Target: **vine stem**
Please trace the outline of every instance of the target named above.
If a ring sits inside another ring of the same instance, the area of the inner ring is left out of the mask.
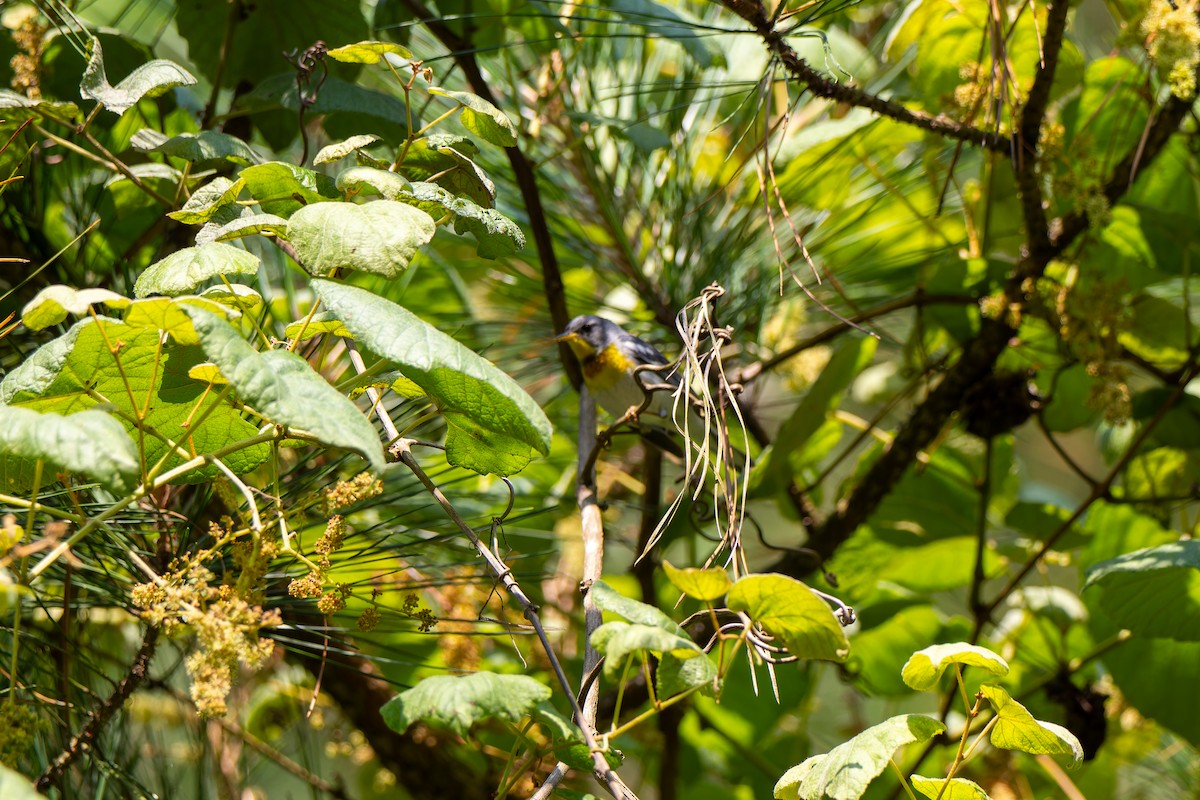
[[[609,766],[596,742],[595,737],[559,660],[553,649],[540,619],[537,606],[529,599],[509,568],[476,533],[457,511],[445,495],[420,466],[411,450],[414,440],[400,437],[390,451],[409,469],[443,509],[447,515],[470,541],[511,597],[521,606],[524,615],[536,633],[561,687],[569,699],[575,719],[591,755],[595,772],[604,782],[612,795],[619,800],[636,800],[636,795],[626,787],[614,770]]]

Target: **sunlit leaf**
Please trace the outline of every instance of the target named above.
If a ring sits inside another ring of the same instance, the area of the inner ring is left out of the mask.
[[[290,351],[279,349],[260,352],[251,347],[233,327],[219,317],[198,309],[189,310],[206,356],[215,364],[240,398],[250,405],[267,420],[281,426],[309,433],[324,444],[352,450],[366,458],[376,473],[382,472],[386,464],[379,435],[356,406],[313,370],[306,361]]]
[[[191,292],[205,282],[218,276],[247,275],[256,275],[260,264],[259,258],[245,250],[222,243],[212,243],[194,247],[184,248],[151,265],[139,277],[134,286],[135,297],[146,297],[152,294],[175,296]]]
[[[517,139],[516,129],[507,116],[488,101],[472,93],[460,91],[449,91],[436,87],[429,87],[429,93],[453,99],[462,106],[461,120],[463,124],[469,131],[485,141],[503,147],[515,146]]]
[[[64,321],[68,315],[82,316],[88,313],[92,305],[99,303],[109,308],[117,310],[127,307],[132,301],[128,298],[106,289],[98,288],[77,290],[64,285],[53,285],[42,289],[21,311],[21,322],[31,330],[41,330]]]
[[[665,575],[674,586],[690,597],[707,602],[718,600],[728,592],[732,584],[725,570],[714,568],[678,568],[664,560],[662,564]]]
[[[917,775],[912,775],[909,780],[916,791],[932,800],[989,800],[987,793],[977,784],[967,779],[957,778],[946,779],[928,778]]]
[[[658,608],[624,596],[603,581],[595,581],[589,589],[590,597],[599,609],[613,613],[632,623],[659,628],[677,637],[686,638],[686,633],[678,624]]]
[[[932,718],[920,715],[901,715],[869,728],[826,754],[814,756],[788,770],[775,785],[774,796],[778,800],[820,800],[827,797],[836,800],[856,800],[862,796],[871,782],[883,772],[896,750],[906,744],[926,741],[946,729],[943,724]]]
[[[1083,750],[1078,740],[1071,732],[1056,724],[1037,720],[1021,704],[1014,700],[1000,687],[985,683],[981,689],[999,718],[990,733],[990,742],[997,747],[1033,754],[1069,755],[1076,764],[1083,759]]]
[[[737,581],[728,592],[727,605],[733,611],[744,611],[756,622],[760,624],[792,654],[801,658],[844,661],[849,653],[849,641],[829,605],[803,583],[787,576],[775,574],[755,574],[746,576]]]
[[[490,719],[498,719],[514,724],[552,696],[551,688],[526,675],[503,675],[485,672],[462,676],[433,676],[424,679],[413,688],[405,691],[388,701],[380,710],[386,724],[393,730],[402,733],[414,723],[420,721],[448,728],[464,736],[474,724]]]
[[[158,152],[198,164],[225,161],[236,164],[260,164],[263,160],[248,144],[233,136],[215,131],[203,131],[196,133],[184,133],[169,137],[152,129],[143,129],[134,136],[131,143],[137,149],[147,152]]]
[[[376,64],[388,54],[397,56],[402,59],[411,59],[413,54],[406,48],[396,43],[375,41],[363,41],[355,44],[347,45],[331,49],[327,52],[327,56],[338,61],[349,63]]]
[[[107,109],[117,114],[122,114],[144,97],[155,97],[177,86],[196,84],[196,79],[184,69],[173,62],[165,60],[154,60],[139,67],[115,86],[111,85],[105,73],[103,52],[99,40],[93,37],[90,41],[90,57],[80,85],[80,96],[98,101]]]
[[[362,205],[347,203],[319,203],[299,209],[289,218],[287,237],[294,247],[301,266],[312,275],[329,275],[343,269],[365,271],[392,279],[403,272],[419,249],[431,240],[436,229],[433,219],[420,210],[406,204],[382,200]]]
[[[407,378],[419,385],[436,403],[450,428],[447,439],[447,457],[452,463],[483,473],[511,474],[524,467],[536,452],[547,454],[552,430],[548,418],[532,398],[503,371],[407,310],[362,289],[316,278],[311,284],[328,309],[336,315],[354,335],[360,345],[395,364]],[[388,201],[378,201],[367,206],[384,204]]]
[[[675,634],[656,626],[613,621],[600,625],[590,636],[592,647],[605,656],[605,675],[611,678],[623,668],[625,658],[631,653],[645,651],[656,654],[671,653],[678,657],[698,657],[704,654],[691,639]]]
[[[917,691],[927,691],[935,688],[943,672],[955,664],[980,668],[993,674],[1002,676],[1008,673],[1009,667],[1006,661],[998,655],[985,648],[964,642],[932,645],[914,653],[902,669],[902,676],[906,684]]]
[[[45,461],[41,481],[42,488],[55,482],[55,474],[60,471],[87,475],[118,494],[125,494],[136,485],[140,469],[137,448],[121,423],[108,413],[93,409],[66,416],[54,413],[42,413],[24,408],[0,405],[0,480],[5,492],[22,492],[31,488],[35,473],[35,461]]]

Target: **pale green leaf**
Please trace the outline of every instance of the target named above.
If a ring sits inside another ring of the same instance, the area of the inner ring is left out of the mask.
[[[112,309],[121,309],[127,307],[132,301],[128,298],[106,289],[98,288],[77,290],[63,285],[52,285],[41,290],[21,311],[21,322],[31,330],[41,330],[64,321],[68,315],[79,316],[86,315],[93,304],[101,304]]]
[[[361,205],[350,203],[319,203],[299,209],[289,219],[287,237],[294,247],[300,265],[312,275],[328,275],[340,269],[350,269],[373,273],[388,278],[395,278],[405,270],[418,250],[432,239],[436,229],[433,219],[418,209],[402,203],[382,200]]]
[[[1076,764],[1083,759],[1083,750],[1078,740],[1071,732],[1059,725],[1035,719],[1024,706],[1009,696],[1005,690],[996,685],[984,684],[980,689],[994,709],[998,718],[990,733],[990,740],[993,746],[1033,754],[1069,755]]]
[[[842,628],[829,605],[803,583],[787,576],[776,574],[755,574],[744,577],[735,583],[728,593],[726,603],[731,610],[744,611],[778,640],[791,654],[801,658],[844,661],[849,653],[849,643]]]
[[[717,666],[707,654],[693,657],[683,657],[667,651],[660,659],[655,674],[656,690],[660,698],[667,698],[699,686],[708,693],[716,692],[714,682],[718,675]]]
[[[543,454],[549,453],[551,425],[539,406],[515,381],[497,367],[405,309],[362,289],[315,278],[311,285],[331,312],[343,322],[363,347],[393,363],[435,401],[450,426],[466,428],[470,423],[502,440],[521,442],[527,450],[524,455],[526,463],[534,450]],[[451,463],[485,473],[500,468],[515,471],[511,452],[498,459],[469,448],[447,439],[447,456]]]
[[[132,146],[144,152],[157,152],[197,164],[225,161],[236,164],[260,164],[263,160],[248,144],[234,136],[214,131],[203,131],[196,133],[183,133],[170,137],[152,129],[142,129],[131,140]]]
[[[134,301],[128,308],[124,318],[126,324],[136,328],[153,328],[169,334],[177,344],[192,345],[198,344],[199,340],[191,318],[184,312],[184,308],[190,306],[201,308],[215,314],[230,316],[237,316],[238,312],[210,299],[193,296],[186,296],[178,298],[156,297]]]
[[[93,37],[90,41],[90,57],[80,85],[80,93],[82,97],[96,100],[107,109],[119,115],[124,113],[144,97],[156,97],[177,86],[196,84],[196,79],[179,65],[167,60],[155,60],[139,66],[115,87],[111,85],[105,73],[103,53],[99,40]]]
[[[450,91],[431,86],[428,93],[453,99],[462,106],[462,123],[469,131],[487,142],[503,147],[515,146],[517,139],[517,131],[510,118],[488,101],[472,93],[459,91]]]
[[[323,311],[315,314],[310,318],[306,318],[290,323],[285,330],[285,336],[290,340],[299,337],[299,341],[306,341],[314,336],[325,334],[340,337],[353,338],[353,336],[343,323],[329,312]]]
[[[613,613],[632,623],[656,627],[676,636],[686,638],[686,632],[673,620],[657,607],[634,600],[621,594],[603,581],[599,580],[594,582],[589,590],[590,598],[600,610]]]
[[[363,148],[382,140],[379,136],[372,134],[365,134],[350,137],[340,142],[326,146],[319,151],[312,161],[314,165],[333,162],[352,154]]]
[[[249,213],[236,218],[205,232],[205,236],[208,241],[225,242],[256,234],[272,236],[285,236],[287,229],[287,220],[276,215],[263,213],[259,214]],[[199,234],[196,241],[200,242]]]
[[[945,730],[945,726],[934,718],[911,714],[893,717],[864,731],[826,754],[814,756],[787,771],[775,785],[773,796],[779,800],[820,800],[827,797],[836,800],[856,800],[862,796],[871,782],[881,774],[898,748],[911,743],[926,741]]]
[[[732,584],[725,570],[714,568],[678,568],[664,560],[662,564],[665,575],[672,584],[687,596],[706,602],[712,602],[725,596]]]
[[[324,444],[354,451],[366,458],[376,473],[382,473],[386,462],[379,437],[372,425],[354,404],[316,373],[304,359],[287,350],[271,350],[261,353],[249,345],[236,330],[223,319],[203,310],[189,309],[206,356],[216,365],[238,396],[270,422],[295,430],[307,432]]]
[[[0,796],[8,800],[44,800],[44,795],[38,793],[35,789],[32,781],[21,774],[4,765],[0,765]]]
[[[79,321],[64,335],[42,346],[0,381],[0,403],[68,416],[98,406],[111,406],[129,434],[135,435],[127,420],[144,414],[145,435],[141,440],[148,467],[166,457],[165,470],[182,464],[183,458],[166,440],[176,443],[188,456],[214,452],[256,435],[259,428],[243,418],[241,410],[221,401],[202,384],[188,377],[188,369],[207,360],[198,345],[180,343],[177,337],[195,329],[177,327],[173,336],[164,339],[163,330],[150,322],[156,316],[187,319],[180,312],[162,312],[162,305],[180,304],[186,301],[157,298],[130,307],[146,306],[135,315],[136,324],[98,316]],[[252,469],[270,456],[270,445],[260,444],[231,452],[222,461],[237,474]],[[211,480],[220,470],[210,464],[179,478],[184,482]],[[120,342],[115,354],[110,344]]]
[[[939,680],[944,671],[954,664],[977,667],[996,675],[1002,676],[1008,673],[1009,667],[1005,659],[985,648],[964,642],[932,645],[914,653],[902,669],[902,676],[906,684],[917,691],[926,691],[936,688]]]
[[[245,185],[245,181],[239,178],[236,182],[219,175],[207,184],[197,189],[180,210],[168,213],[169,217],[185,224],[200,224],[209,222],[220,209],[234,203]]]
[[[341,195],[332,179],[323,174],[288,163],[275,161],[247,167],[241,171],[240,176],[245,181],[247,193],[259,203],[261,210],[269,214],[288,217],[299,208],[318,203],[340,199]]]
[[[46,463],[41,476],[41,487],[54,483],[56,472],[83,473],[117,494],[124,494],[137,485],[140,470],[137,448],[121,423],[108,413],[93,409],[66,416],[0,404],[0,473],[5,492],[23,492],[30,488],[34,475],[34,463],[40,460]]]
[[[972,781],[960,778],[944,779],[927,778],[917,775],[911,775],[910,782],[916,791],[932,800],[986,800],[990,799],[982,787]]]
[[[400,200],[410,186],[410,182],[400,174],[391,171],[361,166],[355,166],[342,171],[335,180],[337,188],[351,196],[368,190],[389,200]]]
[[[217,303],[242,313],[251,313],[262,307],[263,299],[260,293],[251,287],[240,284],[222,284],[210,287],[202,291],[199,296],[205,300]]]
[[[412,52],[406,48],[396,43],[376,41],[364,41],[335,48],[327,51],[327,56],[341,62],[348,63],[374,64],[383,59],[385,55],[391,54],[403,59],[412,59]]]
[[[525,716],[533,713],[537,706],[551,697],[552,690],[533,678],[525,675],[502,675],[486,672],[462,676],[436,676],[425,678],[414,687],[401,693],[387,702],[380,710],[386,724],[393,730],[401,733],[418,721],[449,728],[460,735],[466,735],[473,724],[495,718],[515,724]]]
[[[626,657],[640,650],[655,654],[671,653],[680,658],[697,657],[703,655],[699,647],[689,638],[669,632],[660,627],[619,621],[603,623],[591,634],[590,641],[595,649],[606,657],[604,667],[605,676],[611,678],[623,668]]]
[[[517,224],[493,208],[485,208],[465,198],[458,197],[437,184],[425,182],[416,182],[401,190],[396,198],[424,210],[436,219],[449,215],[453,215],[455,232],[461,233],[470,232],[478,242],[477,252],[480,257],[494,259],[514,254],[524,248],[526,240],[523,232]]]
[[[191,292],[205,282],[218,276],[233,275],[256,275],[260,264],[259,258],[245,250],[222,243],[211,243],[182,249],[151,265],[139,276],[134,287],[135,296],[140,298],[155,294],[175,296]]]

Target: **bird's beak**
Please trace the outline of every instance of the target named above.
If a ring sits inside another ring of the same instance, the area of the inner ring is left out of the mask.
[[[592,353],[594,349],[584,338],[573,332],[567,332],[558,335],[554,338],[556,342],[567,344],[577,357],[582,358],[586,357]]]

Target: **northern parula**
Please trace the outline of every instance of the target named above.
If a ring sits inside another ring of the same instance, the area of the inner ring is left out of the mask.
[[[678,385],[678,376],[648,370],[636,371],[639,366],[661,366],[671,363],[653,345],[629,333],[613,322],[594,315],[582,315],[574,318],[556,339],[567,344],[580,362],[585,383],[599,405],[615,417],[622,417],[632,408],[640,407],[645,399],[644,387],[652,387],[656,384]],[[661,448],[677,455],[683,454],[680,446],[661,428],[671,428],[671,392],[664,389],[654,392],[650,405],[639,415],[639,420],[654,426],[659,430],[639,428],[644,437]]]

